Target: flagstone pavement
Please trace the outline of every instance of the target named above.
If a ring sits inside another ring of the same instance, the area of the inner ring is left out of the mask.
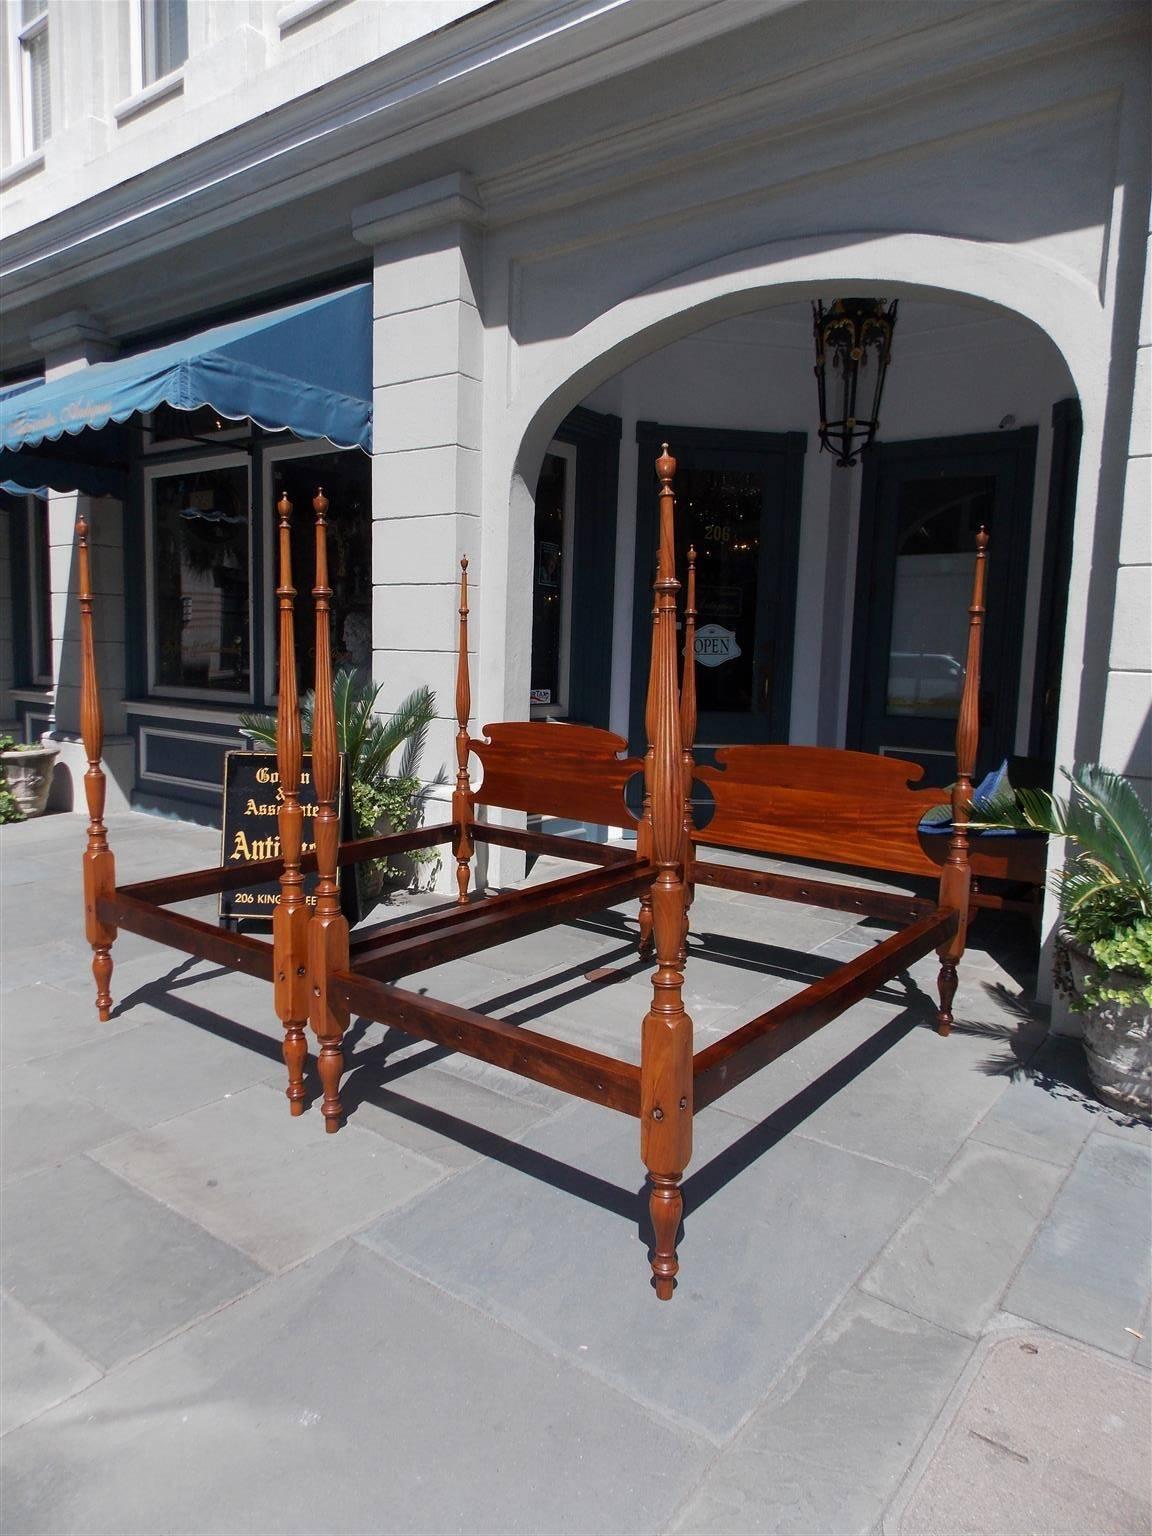
[[[292,1120],[284,1097],[279,1032],[267,986],[125,934],[115,944],[114,1018],[97,1023],[80,909],[81,818],[60,815],[0,831],[2,1124],[2,1523],[6,1535],[78,1533],[783,1533],[787,1536],[1126,1536],[1149,1532],[1149,1132],[1088,1096],[1076,1043],[1044,1035],[1026,921],[980,918],[961,972],[956,1031],[944,1041],[931,1030],[932,956],[697,1117],[676,1297],[660,1305],[650,1290],[635,1122],[362,1020],[349,1030],[345,1129],[326,1137],[316,1103]],[[436,968],[405,984],[634,1060],[650,985],[627,907]],[[686,994],[699,1042],[715,1038],[887,934],[885,924],[702,889],[694,905]],[[216,862],[219,835],[184,823],[126,814],[109,823],[123,882]],[[397,916],[432,898],[405,898]]]

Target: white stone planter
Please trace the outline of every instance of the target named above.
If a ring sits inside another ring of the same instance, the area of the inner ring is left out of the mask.
[[[44,814],[51,786],[54,765],[60,750],[56,745],[42,745],[21,750],[0,751],[0,762],[8,787],[20,809],[28,819]]]
[[[1096,1095],[1105,1103],[1128,1114],[1152,1118],[1152,1009],[1142,1003],[1126,1005],[1105,1001],[1082,1009],[1087,1067]],[[1064,931],[1059,942],[1067,961],[1067,981],[1072,992],[1083,1001],[1086,981],[1091,975],[1095,985],[1115,989],[1138,986],[1140,978],[1123,971],[1103,973],[1091,954]]]

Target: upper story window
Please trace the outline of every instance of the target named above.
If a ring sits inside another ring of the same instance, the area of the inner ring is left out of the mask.
[[[178,69],[188,57],[188,0],[134,0],[133,21],[133,59],[136,88],[146,88]]]
[[[42,148],[52,132],[51,110],[49,32],[47,0],[19,0],[16,16],[14,72],[15,86],[12,98],[14,137],[20,146],[20,153],[27,157]]]

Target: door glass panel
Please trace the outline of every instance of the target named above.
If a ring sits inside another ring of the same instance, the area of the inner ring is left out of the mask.
[[[977,533],[981,526],[991,526],[995,481],[992,476],[952,476],[926,479],[908,479],[901,484],[886,701],[888,715],[921,718],[956,719],[964,678],[968,611]]]
[[[758,690],[770,681],[763,670],[764,658],[757,658],[757,612],[764,475],[758,472],[707,469],[685,466],[677,472],[677,573],[682,583],[686,582],[688,546],[695,544],[697,584],[696,680],[699,712],[746,712],[767,707]]]
[[[567,500],[569,461],[557,453],[546,453],[536,489],[534,535],[533,615],[530,686],[532,704],[563,708],[566,703],[562,696],[563,613],[565,590],[564,554],[565,542],[565,509]]]

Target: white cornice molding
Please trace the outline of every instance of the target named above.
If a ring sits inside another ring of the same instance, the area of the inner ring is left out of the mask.
[[[329,162],[348,153],[347,138],[356,136],[355,150],[370,149],[378,165],[384,140],[393,148],[385,160],[483,125],[617,73],[625,65],[613,45],[644,40],[653,58],[789,4],[791,0],[751,0],[739,7],[712,0],[553,0],[510,8],[493,4],[447,27],[213,139],[0,242],[9,305],[38,268],[79,265],[100,242],[142,240],[151,225],[198,218],[209,200],[230,203],[241,215],[252,193],[275,181],[290,201],[301,172]],[[418,125],[426,128],[418,146],[406,137]]]
[[[463,172],[455,172],[446,176],[408,188],[352,210],[352,237],[360,244],[372,247],[391,242],[412,234],[449,224],[464,224],[481,228],[485,222],[485,209],[471,177]]]

